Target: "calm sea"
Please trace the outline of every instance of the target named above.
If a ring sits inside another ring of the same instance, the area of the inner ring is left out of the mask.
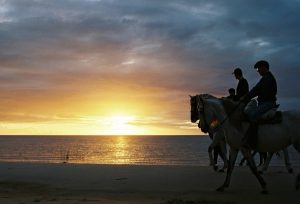
[[[210,140],[207,136],[0,136],[0,161],[13,162],[32,162],[55,163],[64,163],[62,162],[75,163],[106,164],[163,165],[187,165],[206,166],[209,164],[207,150]],[[294,149],[289,148],[290,157],[293,166],[300,166],[300,156]],[[283,154],[279,157],[274,156],[271,165],[280,166],[284,166]]]

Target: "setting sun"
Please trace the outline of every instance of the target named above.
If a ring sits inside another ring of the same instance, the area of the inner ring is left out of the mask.
[[[102,125],[104,125],[104,129],[102,132],[106,133],[104,134],[122,135],[137,134],[139,129],[130,123],[134,122],[135,118],[134,116],[115,115],[103,119],[102,121]]]

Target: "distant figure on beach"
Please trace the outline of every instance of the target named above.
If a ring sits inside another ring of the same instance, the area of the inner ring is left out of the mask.
[[[238,84],[236,89],[236,93],[235,100],[239,100],[249,92],[249,87],[248,82],[243,76],[242,70],[240,68],[236,68],[233,73],[235,77],[238,80]]]
[[[255,85],[247,95],[241,98],[244,102],[250,101],[246,106],[244,111],[250,123],[250,125],[245,135],[243,142],[246,146],[250,144],[255,145],[256,141],[255,139],[257,134],[258,124],[258,119],[265,113],[273,108],[277,108],[276,101],[277,100],[276,96],[277,92],[277,83],[275,78],[269,70],[269,64],[266,60],[261,60],[255,63],[254,67],[261,76],[261,80]],[[257,97],[257,100],[252,98]]]
[[[231,88],[228,90],[229,94],[229,95],[225,98],[230,99],[234,100],[236,98],[235,89],[233,88]]]

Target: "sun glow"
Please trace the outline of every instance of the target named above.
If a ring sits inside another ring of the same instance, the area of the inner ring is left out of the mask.
[[[8,112],[0,111],[1,118],[0,125],[1,134],[12,135],[151,135],[198,134],[197,127],[190,128],[191,125],[185,125],[183,114],[178,114],[173,111],[167,111],[168,109],[177,110],[176,102],[170,103],[164,100],[157,99],[153,94],[163,95],[165,90],[161,90],[156,88],[138,87],[129,84],[118,82],[122,87],[117,86],[115,82],[109,85],[101,84],[92,85],[85,87],[77,87],[78,91],[64,95],[52,96],[51,94],[40,97],[28,95],[19,93],[17,94],[19,98],[13,101],[12,105],[2,104],[6,101],[0,101],[3,107],[7,106]],[[103,87],[103,92],[99,93],[98,88]],[[187,109],[179,107],[184,111]],[[9,111],[14,109],[14,113]]]
[[[137,134],[138,132],[138,128],[132,124],[134,122],[135,118],[134,116],[116,115],[105,118],[105,119],[102,120],[104,126],[103,129],[102,133],[107,134],[118,135],[122,135]]]

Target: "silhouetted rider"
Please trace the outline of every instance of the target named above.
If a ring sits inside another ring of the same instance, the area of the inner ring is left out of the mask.
[[[243,76],[242,70],[240,68],[236,68],[233,73],[236,79],[239,81],[236,89],[236,93],[235,100],[240,100],[240,98],[246,95],[247,93],[248,95],[249,90],[249,86],[247,81]]]
[[[252,136],[256,139],[258,123],[257,122],[260,117],[269,110],[276,107],[276,103],[277,85],[276,80],[272,73],[269,70],[269,63],[264,60],[260,60],[253,66],[262,77],[259,82],[255,85],[245,97],[241,97],[243,101],[250,101],[246,106],[244,111],[247,117],[250,122],[250,126],[245,136],[245,141],[244,139],[245,144],[251,145],[251,141],[249,144],[249,141]],[[257,96],[257,100],[258,101],[254,100],[250,100]],[[256,143],[256,141],[253,142]]]

